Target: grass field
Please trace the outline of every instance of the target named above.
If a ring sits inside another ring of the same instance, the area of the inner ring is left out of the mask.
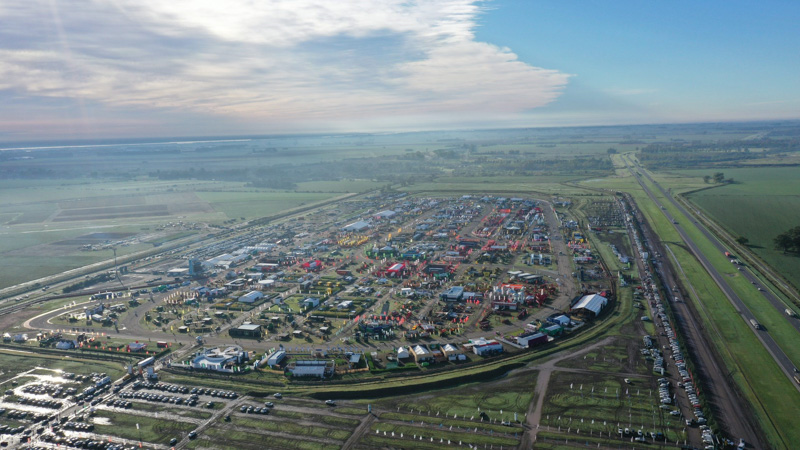
[[[379,188],[387,184],[372,180],[356,180],[324,181],[311,181],[298,183],[296,190],[300,192],[323,192],[346,193],[352,193],[363,192]]]
[[[224,213],[229,218],[237,218],[244,217],[248,219],[272,215],[282,211],[332,198],[334,194],[326,193],[288,192],[244,192],[230,191],[228,192],[198,192],[197,196],[210,204],[216,211]]]
[[[39,367],[81,374],[88,374],[94,372],[105,372],[115,380],[123,374],[122,364],[117,362],[107,362],[88,359],[74,358],[67,358],[29,353],[23,353],[14,351],[0,350],[0,366],[2,373],[0,377],[0,382],[7,380],[23,372]]]
[[[621,427],[639,429],[646,431],[662,432],[672,441],[685,438],[683,432],[684,426],[679,417],[670,416],[666,411],[659,408],[658,394],[653,377],[635,379],[632,385],[627,385],[621,377],[597,373],[588,378],[583,374],[556,372],[551,378],[542,413],[542,426],[554,431],[558,429],[579,429],[588,434],[590,430],[596,433],[613,434]]]
[[[700,316],[709,331],[711,341],[718,349],[731,372],[731,376],[752,406],[756,418],[771,444],[777,448],[784,447],[786,443],[800,440],[796,427],[791,426],[791,411],[800,408],[800,396],[749,328],[697,260],[679,244],[681,240],[671,223],[641,189],[631,188],[630,192],[660,238],[671,247],[688,277],[687,281],[695,288],[700,298],[695,300],[701,305]]]
[[[412,185],[406,189],[411,193],[425,191],[427,196],[434,192],[438,192],[445,196],[455,195],[452,193],[484,193],[488,192],[517,193],[533,192],[538,193],[551,193],[561,195],[568,195],[576,193],[585,193],[582,189],[562,184],[569,181],[574,181],[587,178],[587,176],[573,175],[574,176],[546,175],[530,177],[524,176],[472,177],[467,179],[462,177],[438,177],[434,182],[421,182]]]
[[[750,249],[768,263],[797,287],[800,287],[800,254],[783,254],[782,250],[775,249],[773,243],[774,236],[800,224],[800,171],[795,167],[779,168],[724,169],[725,176],[734,178],[736,183],[699,191],[688,195],[688,199],[734,235],[748,237]],[[680,173],[689,176],[706,176],[708,171],[681,171]]]
[[[743,277],[735,265],[731,264],[728,257],[718,251],[713,245],[691,222],[688,217],[682,221],[683,228],[707,258],[724,277],[726,283],[732,287],[754,315],[759,322],[763,324],[784,352],[796,365],[800,365],[800,349],[793,344],[799,336],[796,329],[789,324],[783,311],[775,309],[747,279]],[[668,211],[675,217],[681,217],[678,209],[664,199],[662,194],[654,188],[650,186],[655,195],[666,205]]]
[[[414,449],[416,440],[412,440],[415,434],[420,442],[443,445],[448,442],[462,442],[469,445],[515,446],[519,444],[519,438],[514,436],[514,430],[509,428],[509,433],[502,435],[493,433],[489,435],[475,432],[470,433],[471,430],[463,429],[450,431],[449,428],[440,427],[405,425],[390,423],[372,423],[370,435],[385,436],[384,432],[398,440],[396,445]],[[521,434],[519,428],[516,433]]]
[[[233,425],[251,428],[255,430],[289,433],[296,436],[300,439],[306,436],[322,438],[327,438],[342,441],[347,440],[355,427],[344,429],[325,426],[321,421],[311,420],[305,417],[303,423],[296,423],[289,421],[281,421],[256,419],[247,417],[232,416],[231,421]]]
[[[252,432],[233,429],[227,426],[212,426],[206,430],[195,440],[191,441],[187,447],[194,449],[206,448],[213,449],[228,449],[232,450],[274,448],[304,450],[338,450],[342,446],[333,444],[326,444],[299,439],[261,434],[256,430]],[[265,442],[270,443],[265,446]]]
[[[487,413],[492,419],[503,420],[511,420],[515,412],[522,418],[527,411],[533,396],[533,391],[536,379],[536,372],[528,371],[522,374],[511,375],[500,380],[486,383],[477,383],[461,386],[456,389],[446,389],[433,392],[401,397],[395,397],[369,402],[393,412],[404,413],[430,414],[435,417],[437,413],[443,418],[466,418],[479,415],[480,411]]]
[[[113,411],[98,410],[96,414],[95,422],[95,432],[128,439],[161,444],[167,444],[171,438],[180,438],[195,428],[195,424],[176,421],[159,419],[143,416],[139,416]],[[96,420],[100,418],[105,420]]]

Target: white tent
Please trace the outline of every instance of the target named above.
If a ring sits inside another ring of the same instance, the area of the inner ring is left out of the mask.
[[[397,350],[397,358],[400,359],[408,358],[409,357],[409,353],[407,349],[404,347],[399,347]]]
[[[592,312],[597,316],[606,305],[608,300],[604,297],[597,294],[593,294],[582,297],[572,308],[572,310],[584,309]]]

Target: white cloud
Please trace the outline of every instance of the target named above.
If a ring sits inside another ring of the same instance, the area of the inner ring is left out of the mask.
[[[465,120],[506,118],[557,99],[569,75],[531,66],[518,60],[512,50],[476,41],[473,31],[483,10],[475,0],[385,1],[276,0],[272,1],[116,0],[113,4],[99,1],[76,4],[41,0],[14,0],[0,4],[0,23],[14,24],[0,29],[0,89],[13,94],[22,108],[50,97],[95,103],[118,115],[122,111],[158,111],[161,121],[173,114],[191,114],[251,124],[250,129],[272,132],[276,126],[298,129],[358,128],[362,125],[387,126],[395,119],[412,127],[434,122],[451,127]]]

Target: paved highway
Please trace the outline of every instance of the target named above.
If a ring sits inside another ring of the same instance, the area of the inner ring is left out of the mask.
[[[746,406],[746,401],[740,397],[729,381],[729,374],[713,351],[695,313],[687,302],[673,301],[679,293],[671,288],[677,284],[677,277],[668,261],[661,242],[636,208],[630,198],[629,200],[634,218],[640,223],[642,247],[655,255],[656,261],[655,270],[652,274],[647,263],[637,251],[635,259],[643,282],[652,277],[660,280],[668,295],[667,299],[675,319],[675,324],[680,331],[680,337],[693,357],[696,373],[703,382],[702,387],[707,394],[706,398],[717,422],[731,437],[743,438],[757,448],[765,448],[759,443],[763,440],[754,426],[755,421]],[[628,226],[631,242],[635,242],[637,233],[635,228]],[[690,417],[692,407],[684,403],[682,409],[686,417]],[[661,345],[667,345],[663,330],[656,337]],[[658,327],[662,326],[661,321],[656,321]]]
[[[671,221],[685,243],[692,252],[701,263],[749,326],[751,320],[757,320],[750,310],[698,247],[685,230],[669,212],[662,209],[666,217]],[[791,380],[794,386],[800,391],[800,387],[795,382],[793,378],[795,367],[793,363],[764,328],[756,329],[751,327],[756,335],[787,377]],[[626,164],[631,172],[654,203],[660,207],[664,206],[632,168],[630,159],[626,156]],[[644,174],[653,185],[660,189],[663,194],[687,217],[691,217],[685,209],[680,205],[640,168],[640,173]],[[701,225],[697,224],[698,228],[713,242],[719,245],[716,241]],[[753,274],[747,273],[751,278]],[[723,247],[720,251],[725,251]]]
[[[759,291],[780,314],[786,316],[787,320],[789,317],[785,315],[785,311],[789,306],[771,292],[766,286],[762,287],[760,280],[755,274],[751,272],[752,268],[742,268],[741,272],[742,276],[758,288],[763,290]],[[637,161],[636,166],[643,175],[684,215],[690,218],[692,217],[687,210],[670,195],[644,170]],[[729,250],[703,225],[695,221],[693,221],[706,238],[710,241],[722,255]],[[788,321],[800,334],[800,321],[796,320],[788,320]]]

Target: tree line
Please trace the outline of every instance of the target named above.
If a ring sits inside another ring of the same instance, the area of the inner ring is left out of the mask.
[[[800,252],[800,226],[797,226],[776,236],[773,241],[776,249],[782,250],[784,254],[790,251],[796,252]]]

